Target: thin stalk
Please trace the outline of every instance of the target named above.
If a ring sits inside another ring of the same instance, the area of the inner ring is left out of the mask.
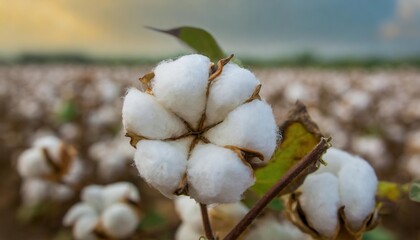
[[[309,153],[298,163],[292,168],[264,195],[242,219],[226,236],[223,240],[234,240],[238,238],[244,231],[256,218],[274,198],[278,196],[280,192],[290,184],[302,172],[308,167],[312,164],[319,160],[324,152],[328,149],[329,145],[328,139],[322,138],[321,140],[310,153]]]
[[[215,240],[211,226],[209,217],[207,209],[207,205],[203,204],[200,203],[200,207],[202,218],[204,228],[206,237],[209,240]]]

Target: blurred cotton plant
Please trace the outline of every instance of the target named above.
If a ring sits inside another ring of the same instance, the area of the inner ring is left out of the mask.
[[[17,161],[17,169],[23,180],[21,191],[23,203],[26,205],[34,205],[46,199],[53,200],[66,200],[73,196],[75,191],[74,188],[79,184],[83,177],[84,173],[83,165],[77,154],[76,150],[71,146],[66,144],[59,139],[53,136],[44,136],[35,140],[31,148],[24,151],[19,157]]]
[[[330,148],[323,158],[327,165],[321,166],[319,170],[307,177],[300,189],[291,195],[288,200],[288,215],[291,220],[305,232],[309,234],[316,239],[341,239],[347,236],[348,239],[361,239],[362,234],[376,226],[377,222],[377,212],[375,196],[377,190],[378,182],[377,178],[373,169],[365,160],[338,149]]]
[[[82,202],[78,203],[69,209],[63,220],[64,226],[73,226],[73,237],[78,240],[113,239],[124,239],[134,234],[140,221],[141,212],[139,207],[140,199],[140,195],[137,189],[133,184],[126,182],[118,182],[106,186],[92,185],[85,187],[81,194],[81,198]]]
[[[221,60],[215,65],[207,57],[195,54],[181,57],[176,60],[163,61],[154,70],[140,79],[144,87],[143,92],[133,88],[128,90],[123,106],[123,123],[132,144],[136,148],[135,163],[140,175],[150,184],[170,199],[177,195],[186,194],[203,204],[232,203],[240,200],[244,191],[255,183],[253,167],[256,164],[270,159],[276,147],[277,129],[271,107],[264,101],[260,99],[259,92],[261,85],[258,79],[248,70],[229,62],[231,57]]]

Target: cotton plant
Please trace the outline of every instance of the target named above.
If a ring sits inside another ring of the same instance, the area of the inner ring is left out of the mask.
[[[71,226],[73,229],[73,237],[78,240],[114,239],[124,239],[133,235],[137,228],[141,218],[141,214],[139,206],[140,200],[140,195],[136,187],[132,184],[128,182],[117,182],[106,186],[94,185],[90,185],[84,188],[81,193],[81,201],[70,208],[64,217],[63,222],[64,226]]]
[[[132,163],[132,157],[134,154],[134,149],[127,144],[125,140],[122,135],[114,138],[110,140],[102,141],[93,144],[89,149],[89,155],[97,164],[97,171],[100,178],[107,180],[112,180],[123,174],[127,170],[127,166]]]
[[[84,170],[82,162],[78,157],[75,149],[54,136],[42,136],[34,141],[32,147],[24,151],[17,159],[17,169],[19,174],[23,179],[21,190],[23,205],[35,205],[44,200],[66,200],[72,197],[75,192],[74,188],[79,184],[84,174]]]
[[[124,128],[131,139],[132,146],[136,148],[134,160],[141,177],[167,197],[172,198],[177,195],[189,195],[201,204],[232,203],[239,201],[244,191],[255,183],[253,167],[270,159],[275,149],[278,135],[275,121],[271,107],[259,97],[260,83],[253,73],[233,63],[229,63],[230,58],[222,59],[215,65],[205,56],[194,54],[183,56],[175,60],[162,61],[153,71],[140,79],[143,87],[141,90],[130,88],[125,97],[122,111]]]
[[[340,237],[351,236],[351,239],[361,239],[362,234],[377,225],[377,212],[375,196],[377,189],[378,181],[373,169],[365,160],[338,149],[334,148],[330,148],[322,158],[328,165],[322,166],[315,172],[307,176],[303,184],[298,191],[291,195],[288,200],[288,217],[302,230],[316,239],[340,239]]]

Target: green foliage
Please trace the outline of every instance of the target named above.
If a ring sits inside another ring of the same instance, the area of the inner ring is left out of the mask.
[[[152,230],[160,228],[167,223],[166,222],[165,218],[163,216],[157,212],[153,211],[149,211],[151,212],[147,212],[141,221],[139,228],[146,231],[148,230]]]
[[[76,105],[73,101],[69,100],[65,100],[67,101],[63,101],[59,107],[56,117],[57,121],[61,123],[70,122],[74,121],[77,115],[77,109]]]
[[[197,52],[198,53],[209,57],[212,61],[216,61],[225,57],[226,57],[222,50],[214,38],[210,33],[205,30],[199,28],[184,26],[185,27],[180,27],[167,30],[163,30],[150,27],[148,28],[153,30],[171,35],[175,37]]]
[[[403,195],[407,194],[408,190],[407,186],[392,182],[381,181],[378,183],[378,187],[376,195],[379,199],[384,199],[394,202],[398,201]]]
[[[375,229],[364,234],[362,239],[365,240],[395,240],[396,238],[390,232],[383,228],[379,227]]]
[[[417,180],[413,182],[410,187],[410,191],[409,195],[411,200],[413,201],[420,202],[420,180]]]
[[[263,167],[256,170],[256,183],[252,188],[257,194],[262,195],[266,192],[290,169],[314,148],[320,140],[322,136],[316,124],[313,122],[308,114],[304,105],[298,102],[295,107],[290,113],[288,119],[280,128],[283,138],[269,163]],[[290,191],[298,187],[303,181],[305,176],[316,169],[316,166],[312,166],[311,169],[308,169],[300,176],[298,180],[290,185],[286,191]]]

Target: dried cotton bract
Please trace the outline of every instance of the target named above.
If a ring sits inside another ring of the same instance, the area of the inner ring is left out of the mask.
[[[20,175],[23,179],[23,184],[21,190],[23,201],[25,205],[34,205],[46,199],[53,200],[65,200],[71,197],[74,193],[73,187],[79,183],[84,173],[82,162],[77,157],[75,149],[71,146],[67,145],[57,138],[52,136],[46,136],[38,139],[33,143],[33,147],[23,152],[19,157],[17,161],[17,169]]]
[[[254,183],[253,166],[256,161],[268,161],[275,150],[277,137],[277,128],[271,107],[260,99],[259,92],[261,85],[257,78],[249,71],[229,62],[232,56],[221,60],[215,65],[207,57],[200,55],[187,55],[173,61],[165,61],[159,64],[152,73],[147,74],[140,79],[145,90],[129,89],[125,98],[122,111],[124,128],[131,139],[131,146],[136,147],[135,164],[140,174],[147,182],[169,198],[183,194],[188,195],[203,204],[224,203],[231,203],[239,201],[244,191]]]
[[[73,226],[73,235],[76,240],[116,239],[124,239],[131,236],[135,232],[140,220],[140,215],[139,206],[140,196],[136,187],[130,183],[124,182],[120,182],[105,186],[91,185],[83,189],[81,196],[82,202],[76,204],[68,211],[63,220],[64,226]]]
[[[340,236],[352,236],[357,240],[362,234],[362,233],[375,226],[377,214],[375,207],[375,197],[378,181],[373,169],[365,160],[334,148],[330,148],[323,158],[327,165],[321,166],[319,170],[307,177],[301,188],[288,199],[288,210],[289,216],[293,222],[303,230],[318,239],[340,239]]]

